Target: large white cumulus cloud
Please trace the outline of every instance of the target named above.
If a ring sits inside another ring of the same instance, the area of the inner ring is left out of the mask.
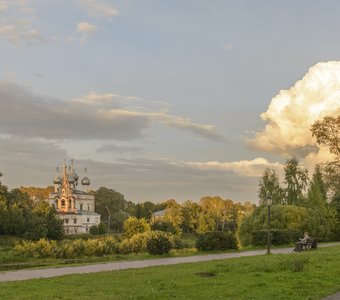
[[[314,138],[312,137],[310,129],[312,124],[317,120],[326,116],[337,116],[340,112],[340,61],[332,61],[319,63],[310,68],[307,74],[292,87],[288,90],[281,90],[272,100],[266,112],[260,116],[267,124],[263,131],[258,132],[255,137],[248,141],[251,146],[260,150],[286,155],[294,155],[304,157],[314,152],[318,153],[318,147],[316,147]]]

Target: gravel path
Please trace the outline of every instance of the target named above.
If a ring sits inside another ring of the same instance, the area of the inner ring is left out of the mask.
[[[234,253],[228,253],[204,255],[197,256],[183,257],[164,258],[148,260],[141,260],[122,262],[103,263],[99,264],[68,267],[43,269],[10,271],[6,272],[0,272],[0,282],[17,281],[41,278],[47,278],[73,274],[79,274],[108,271],[131,269],[136,269],[154,266],[174,265],[184,263],[191,263],[208,261],[226,259],[250,256],[264,255],[267,250],[253,250],[255,251],[250,251]],[[270,251],[274,254],[283,254],[292,253],[292,248],[282,248],[280,249],[273,249]],[[320,245],[320,247],[332,246],[337,244],[327,244],[325,245]]]

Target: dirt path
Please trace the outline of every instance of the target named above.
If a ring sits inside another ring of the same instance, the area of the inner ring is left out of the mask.
[[[226,259],[250,256],[264,255],[267,250],[256,250],[252,251],[233,253],[212,254],[196,256],[184,257],[164,258],[148,260],[142,260],[123,262],[103,263],[99,264],[89,265],[70,267],[54,268],[30,270],[23,270],[4,272],[0,272],[0,282],[17,281],[41,278],[47,278],[73,274],[81,274],[108,271],[143,268],[147,267],[156,266],[172,265],[184,263],[191,263],[208,261]],[[279,249],[272,249],[272,254],[283,254],[292,253],[292,248],[283,248]],[[324,245],[320,245],[320,247],[324,247],[336,245],[337,244],[328,244]]]

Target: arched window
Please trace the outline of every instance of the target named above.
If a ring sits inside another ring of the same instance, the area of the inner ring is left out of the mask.
[[[65,200],[63,198],[61,201],[61,207],[65,207]]]
[[[70,198],[69,203],[69,208],[73,207],[72,206],[72,202]]]

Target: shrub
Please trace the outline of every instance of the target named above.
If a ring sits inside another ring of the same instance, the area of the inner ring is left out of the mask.
[[[308,231],[313,237],[314,235],[313,229],[305,225],[307,220],[308,225],[314,224],[320,224],[308,218],[313,214],[312,210],[304,207],[300,207],[293,205],[273,205],[271,208],[271,227],[276,229],[285,231],[295,232],[295,236],[300,232]],[[254,211],[253,214],[245,218],[241,225],[240,224],[238,235],[243,246],[251,245],[253,237],[252,232],[257,231],[266,231],[267,227],[268,217],[268,209],[265,205],[257,207]],[[292,237],[293,241],[297,237]]]
[[[126,236],[131,237],[136,234],[138,233],[142,233],[150,230],[150,226],[144,218],[140,219],[139,219],[135,217],[129,217],[128,219],[124,221],[124,225],[123,225]]]
[[[99,233],[98,226],[94,225],[90,227],[90,231],[89,229],[91,235],[98,235]]]
[[[100,222],[98,225],[98,233],[99,235],[103,235],[107,233],[107,227],[105,223],[104,222]]]
[[[124,254],[135,253],[141,253],[146,252],[147,248],[147,240],[150,233],[149,232],[145,232],[143,233],[138,233],[133,236],[129,239],[126,239],[122,241],[119,247],[119,249],[120,253]]]
[[[50,257],[70,259],[73,258],[81,258],[85,256],[97,256],[110,255],[118,253],[118,242],[112,237],[105,237],[107,238],[82,240],[83,239],[73,240],[65,240],[61,242],[51,241],[44,239],[42,239],[36,242],[24,241],[15,245],[14,250],[14,254],[19,256],[32,257],[42,258],[43,257]]]
[[[299,237],[303,236],[302,232],[301,232],[297,230],[286,230],[272,229],[270,232],[270,240],[271,244],[275,245],[279,245],[288,244],[297,240],[298,240]],[[268,231],[266,230],[259,230],[255,231],[251,231],[251,244],[257,246],[262,245],[260,246],[267,245],[268,239]]]
[[[166,233],[162,231],[152,231],[149,235],[147,241],[147,249],[150,254],[155,254],[153,255],[160,254],[164,254],[169,253],[170,250],[172,246],[169,234]]]
[[[176,233],[176,228],[172,222],[164,220],[155,220],[151,225],[151,230],[156,231],[161,231],[168,232],[174,234]]]
[[[201,251],[223,250],[232,249],[238,249],[236,236],[232,233],[228,232],[220,232],[214,231],[216,232],[207,232],[200,235],[196,243],[196,248]]]
[[[105,224],[106,223],[101,222],[97,225],[94,225],[90,227],[90,234],[95,235],[103,235],[107,233],[107,228]]]

